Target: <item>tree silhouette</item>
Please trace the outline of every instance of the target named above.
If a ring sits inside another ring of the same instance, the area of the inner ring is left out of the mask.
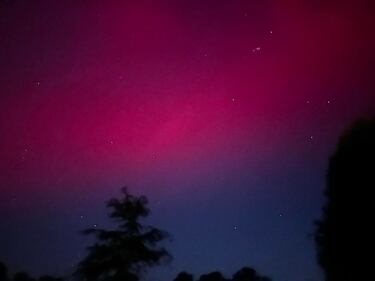
[[[233,275],[232,280],[233,281],[271,281],[271,279],[269,277],[261,276],[252,268],[248,267],[244,267],[238,271]]]
[[[325,193],[327,202],[323,209],[323,218],[317,222],[317,229],[315,235],[319,263],[323,269],[327,281],[341,281],[366,280],[373,275],[373,257],[375,249],[375,201],[374,197],[375,179],[375,119],[367,121],[359,121],[347,132],[340,139],[336,150],[330,161],[327,176],[327,185]]]
[[[223,276],[219,271],[214,271],[216,272],[207,273],[209,274],[204,274],[200,276],[199,281],[226,281],[226,280]]]
[[[238,271],[234,274],[233,273],[232,279],[226,279],[219,271],[215,271],[207,274],[202,274],[199,279],[198,281],[270,281],[272,280],[268,277],[259,275],[253,268],[248,267],[244,267]],[[173,280],[176,281],[191,281],[193,280],[192,275],[182,272]]]
[[[110,209],[109,217],[117,223],[118,227],[114,230],[94,229],[85,230],[83,234],[92,234],[96,235],[97,242],[89,248],[89,254],[79,265],[76,273],[82,280],[93,281],[137,281],[142,271],[146,270],[147,268],[158,264],[169,259],[170,255],[164,247],[157,246],[160,242],[169,237],[168,233],[150,226],[144,226],[139,223],[140,219],[148,216],[151,211],[147,208],[148,200],[145,196],[136,197],[128,193],[127,188],[122,188],[122,198],[118,199],[111,199],[106,206]]]
[[[8,279],[8,270],[5,264],[1,262],[0,263],[0,281],[7,281]]]
[[[233,281],[255,281],[257,276],[256,271],[253,269],[248,267],[244,267],[234,274],[232,278]]]
[[[14,274],[12,280],[15,281],[36,281],[36,279],[30,276],[27,272],[22,271]],[[8,270],[5,264],[1,262],[0,263],[0,281],[9,281],[8,274]],[[48,275],[44,275],[39,278],[38,281],[63,281],[63,278],[55,277]]]
[[[193,275],[186,272],[180,272],[174,280],[175,281],[193,281]]]

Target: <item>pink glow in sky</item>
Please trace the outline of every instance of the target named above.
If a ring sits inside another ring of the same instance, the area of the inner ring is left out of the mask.
[[[13,210],[13,200],[30,196],[30,209],[39,205],[38,196],[47,196],[54,207],[63,209],[76,203],[66,200],[80,194],[90,194],[98,202],[104,201],[105,197],[124,183],[157,199],[189,201],[198,193],[208,197],[227,184],[235,182],[236,190],[259,196],[287,195],[302,187],[293,182],[282,188],[256,184],[248,186],[249,182],[286,182],[285,175],[292,173],[305,180],[307,185],[313,182],[312,175],[324,170],[326,162],[340,132],[354,120],[375,113],[374,92],[374,8],[371,1],[209,1],[36,1],[33,5],[20,1],[0,2],[0,130],[1,136],[0,157],[0,194],[6,210]],[[304,193],[307,197],[318,192],[312,188]]]

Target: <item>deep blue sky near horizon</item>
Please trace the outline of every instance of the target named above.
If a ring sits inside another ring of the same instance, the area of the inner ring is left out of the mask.
[[[339,135],[356,120],[374,114],[375,19],[372,1],[249,0],[105,1],[9,0],[0,2],[0,147],[0,259],[8,264],[12,271],[25,270],[36,276],[43,274],[68,275],[83,256],[91,240],[80,235],[79,231],[91,226],[105,227],[109,225],[104,206],[107,199],[119,195],[120,187],[127,185],[132,193],[149,197],[152,214],[146,222],[169,231],[174,238],[165,244],[174,258],[171,264],[152,270],[144,277],[148,280],[172,280],[179,271],[187,270],[198,278],[200,274],[220,270],[228,277],[243,266],[252,266],[275,281],[322,281],[322,274],[316,262],[313,237],[314,220],[319,218],[323,200],[324,179],[329,157],[333,152]]]

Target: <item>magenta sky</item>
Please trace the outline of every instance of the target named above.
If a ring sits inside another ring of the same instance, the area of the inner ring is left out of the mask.
[[[103,221],[101,205],[125,183],[133,192],[147,194],[153,203],[156,222],[174,234],[176,241],[169,246],[176,259],[165,274],[170,280],[177,271],[184,269],[197,273],[218,269],[230,273],[246,264],[257,266],[276,280],[314,280],[320,276],[315,262],[313,241],[306,236],[313,231],[313,220],[319,216],[326,163],[340,132],[356,119],[375,112],[374,93],[374,5],[368,1],[68,1],[13,1],[0,2],[0,110],[1,154],[0,227],[7,230],[0,235],[0,248],[6,247],[0,259],[7,260],[15,268],[25,268],[32,272],[68,272],[83,252],[77,231],[96,221]],[[35,244],[25,236],[22,226],[30,227],[34,237],[49,237]],[[66,243],[60,255],[47,259],[61,243]],[[197,249],[205,246],[216,258],[207,257]],[[45,249],[38,263],[31,256],[41,248]],[[233,248],[224,250],[219,246],[234,240]],[[202,233],[191,233],[192,229],[202,229]],[[218,232],[213,240],[212,228]],[[64,229],[57,232],[56,225]],[[259,225],[255,229],[247,225]],[[275,233],[269,237],[263,233]]]

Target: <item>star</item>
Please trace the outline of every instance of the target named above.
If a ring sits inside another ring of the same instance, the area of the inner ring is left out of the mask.
[[[253,53],[258,52],[261,50],[261,47],[257,46],[259,47],[257,47],[253,49],[252,50]]]

